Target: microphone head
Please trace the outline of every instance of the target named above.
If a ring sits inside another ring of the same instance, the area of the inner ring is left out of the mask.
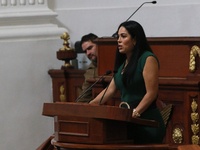
[[[108,75],[112,73],[112,72],[113,71],[109,70],[107,71],[106,71],[105,75]]]
[[[156,4],[158,2],[156,1],[152,1],[153,4]]]

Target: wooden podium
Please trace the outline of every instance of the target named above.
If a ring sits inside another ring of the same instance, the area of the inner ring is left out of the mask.
[[[55,103],[44,103],[43,110],[43,115],[55,117],[55,140],[59,142],[74,143],[90,144],[94,144],[127,143],[132,143],[133,145],[133,140],[127,139],[127,124],[130,123],[145,125],[154,127],[158,127],[158,123],[152,120],[148,120],[136,118],[132,118],[132,109],[121,108],[114,106],[99,105],[85,104],[74,103],[64,102],[59,102]]]

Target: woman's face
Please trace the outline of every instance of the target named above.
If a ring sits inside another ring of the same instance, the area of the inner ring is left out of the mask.
[[[121,26],[118,31],[118,48],[120,53],[123,53],[127,55],[128,58],[132,53],[132,49],[134,48],[134,46],[136,43],[135,39],[131,37],[131,36],[128,32],[125,27]]]

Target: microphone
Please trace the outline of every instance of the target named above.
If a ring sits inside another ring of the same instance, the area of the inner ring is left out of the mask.
[[[103,75],[92,85],[82,94],[76,99],[75,103],[87,92],[101,79],[106,75],[110,75],[108,74],[112,73],[111,70],[107,70],[109,71],[105,71],[107,72]]]
[[[113,71],[113,75],[107,87],[106,88],[106,89],[102,97],[101,98],[100,102],[99,100],[99,105],[100,105],[104,97],[105,93],[106,93],[109,86],[111,82],[114,77],[114,75],[119,71],[115,70]]]
[[[133,13],[126,21],[126,22],[139,10],[144,4],[149,3],[156,4],[157,2],[158,1],[153,1],[151,2],[145,2],[140,5],[136,10],[134,13],[133,11]]]
[[[145,2],[140,5],[131,15],[125,22],[126,22],[139,10],[144,4],[149,3],[156,4],[157,2],[158,1],[154,1],[150,2]],[[116,38],[117,36],[117,32],[116,32],[111,36],[114,37]]]

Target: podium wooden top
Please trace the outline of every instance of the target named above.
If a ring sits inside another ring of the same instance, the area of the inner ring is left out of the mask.
[[[157,127],[159,126],[158,122],[157,122],[153,120],[149,120],[138,118],[132,118],[132,109],[120,108],[115,106],[101,105],[88,104],[80,103],[62,102],[59,102],[55,103],[44,103],[43,107],[43,111],[42,115],[49,116],[73,116],[84,117],[100,119],[105,119],[122,121],[135,123],[148,126]]]

